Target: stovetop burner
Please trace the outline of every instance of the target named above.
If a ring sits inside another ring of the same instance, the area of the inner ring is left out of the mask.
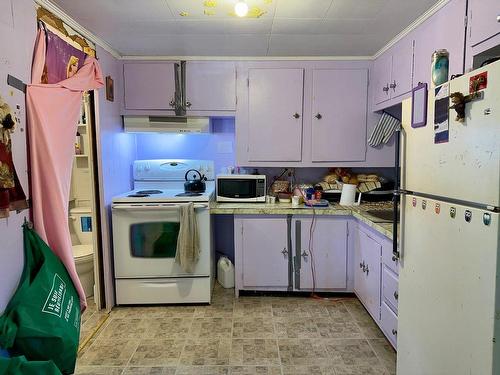
[[[148,194],[141,193],[137,193],[135,194],[130,194],[126,197],[131,197],[142,198],[147,197],[150,195]]]
[[[175,195],[175,196],[180,197],[191,197],[200,196],[204,194],[202,193],[190,192],[183,192],[185,193],[180,193]]]
[[[137,194],[143,195],[141,194],[149,195],[156,194],[160,194],[163,192],[160,190],[139,190],[141,191],[137,191],[136,194]]]

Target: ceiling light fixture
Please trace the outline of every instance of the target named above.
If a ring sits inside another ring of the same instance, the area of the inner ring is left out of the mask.
[[[245,17],[247,14],[249,9],[247,3],[243,0],[239,0],[235,5],[234,10],[236,15],[240,17]]]

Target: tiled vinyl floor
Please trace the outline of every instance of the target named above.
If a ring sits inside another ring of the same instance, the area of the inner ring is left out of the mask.
[[[76,374],[109,375],[331,375],[395,375],[395,352],[357,299],[351,298],[325,300],[297,297],[233,297],[233,291],[215,287],[213,301],[211,306],[183,306],[121,307],[113,309],[109,318],[79,355]]]

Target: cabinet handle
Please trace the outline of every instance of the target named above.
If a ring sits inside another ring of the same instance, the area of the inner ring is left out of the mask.
[[[399,259],[394,255],[392,257],[392,261],[395,262]]]
[[[367,264],[366,266],[366,270],[365,268],[366,273],[367,277],[369,273],[369,268]]]
[[[397,85],[395,79],[393,83],[388,86],[393,89],[394,92]]]
[[[190,103],[192,102],[187,101],[186,103],[186,107],[189,108],[190,108],[192,104]]]
[[[300,118],[300,114],[298,113],[296,113],[292,116],[296,119],[299,119]]]
[[[287,250],[285,246],[281,252],[284,256],[287,256],[288,255],[288,251]]]
[[[363,262],[359,264],[360,268],[364,269],[365,265],[364,267],[364,262]]]
[[[500,14],[496,16],[497,23],[498,21],[500,24]]]
[[[392,333],[395,337],[397,334],[397,330],[396,329],[392,329]]]
[[[304,250],[301,255],[301,256],[305,258],[309,256],[309,254]]]
[[[175,107],[175,102],[173,98],[169,103],[170,107]]]
[[[316,117],[319,121],[322,117],[323,116],[319,113],[318,113],[315,115],[315,119]]]
[[[394,295],[395,300],[398,300],[399,294],[398,296],[398,291],[395,291],[393,295]]]
[[[389,85],[387,84],[386,86],[382,88],[383,92],[385,92],[387,94],[389,90]]]

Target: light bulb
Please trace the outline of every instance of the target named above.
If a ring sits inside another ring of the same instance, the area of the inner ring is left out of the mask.
[[[248,12],[248,6],[245,1],[239,0],[235,5],[234,10],[237,16],[242,17],[246,16]]]

